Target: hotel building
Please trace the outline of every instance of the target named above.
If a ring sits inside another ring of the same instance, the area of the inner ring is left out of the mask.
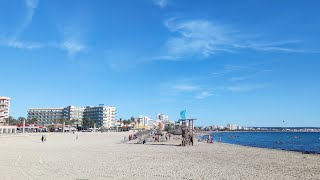
[[[30,108],[28,111],[28,119],[30,120],[36,117],[38,124],[48,125],[50,124],[54,124],[56,120],[63,119],[72,120],[76,120],[75,124],[80,125],[81,127],[83,119],[88,119],[93,120],[96,124],[97,127],[101,127],[110,128],[115,126],[116,116],[116,107],[108,106],[91,106],[83,107],[67,106],[69,107],[61,108]]]
[[[33,118],[37,119],[37,123],[40,124],[45,125],[54,124],[55,122],[56,121],[65,117],[64,114],[65,113],[64,108],[32,108],[28,110],[28,120],[35,119]]]
[[[10,98],[8,97],[0,96],[0,125],[4,125],[6,122],[6,118],[10,117],[9,116],[10,108]]]
[[[233,124],[227,124],[227,127],[226,128],[230,130],[236,130],[237,129],[237,125]]]
[[[169,121],[168,115],[158,113],[157,116],[157,120],[162,122],[166,122]]]
[[[140,115],[138,118],[134,118],[137,119],[134,121],[138,122],[138,119],[140,123],[138,125],[137,123],[135,128],[146,129],[150,129],[151,124],[152,126],[153,119],[149,116]]]
[[[116,126],[116,107],[110,106],[97,106],[91,107],[93,106],[88,106],[84,108],[83,119],[90,119],[96,122],[97,127],[111,128]]]
[[[67,106],[69,107],[64,108],[64,118],[70,120],[76,120],[76,123],[74,124],[80,125],[82,124],[85,108],[86,107],[79,107],[71,106]]]

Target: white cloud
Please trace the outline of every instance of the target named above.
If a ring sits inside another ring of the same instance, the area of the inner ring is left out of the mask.
[[[162,94],[166,96],[178,96],[182,95],[183,96],[188,95],[186,96],[192,97],[196,99],[204,99],[213,95],[212,93],[212,89],[205,87],[207,86],[200,85],[192,81],[186,80],[187,79],[182,79],[178,81],[174,81],[162,84],[160,88],[159,89],[161,93]]]
[[[170,55],[182,56],[180,55],[189,55],[200,54],[206,57],[219,51],[225,51],[230,52],[231,50],[224,46],[231,43],[231,41],[226,33],[225,28],[219,25],[213,23],[206,20],[198,20],[178,21],[175,19],[170,19],[165,22],[165,25],[171,32],[179,34],[177,36],[169,38],[166,45]]]
[[[53,42],[49,43],[33,42],[29,42],[14,40],[2,40],[0,43],[4,45],[12,48],[23,49],[31,50],[45,48],[54,48],[59,49],[66,50],[69,56],[73,56],[77,54],[78,53],[83,52],[87,50],[87,46],[84,44],[78,41],[73,41],[69,40],[59,43],[55,43]]]
[[[258,89],[262,89],[267,87],[270,85],[266,84],[237,84],[239,85],[230,86],[225,88],[229,91],[236,92],[248,92],[253,91]]]
[[[184,92],[182,91],[186,92],[184,91],[190,92],[195,91],[199,89],[200,89],[200,88],[194,85],[186,84],[179,84],[174,86],[173,87],[173,88],[175,91]]]
[[[87,49],[86,45],[83,44],[83,43],[76,41],[69,40],[62,42],[60,45],[61,48],[66,50],[67,51],[69,56],[73,56],[78,53],[81,52],[85,51]]]
[[[34,12],[38,5],[38,0],[25,0],[26,9],[26,11],[27,9],[26,14],[22,23],[20,27],[17,31],[13,37],[13,39],[15,39],[29,26],[32,22],[34,14]]]
[[[168,0],[153,0],[154,4],[160,7],[161,8],[163,8],[167,6],[168,2]]]
[[[211,92],[205,91],[200,92],[199,94],[197,94],[196,98],[199,99],[204,99],[213,95]]]
[[[228,26],[217,23],[204,19],[182,19],[172,18],[164,22],[166,29],[172,32],[172,36],[167,41],[165,46],[167,51],[162,55],[157,57],[160,59],[167,60],[176,60],[188,56],[199,56],[203,58],[208,57],[216,53],[224,52],[229,53],[233,53],[242,50],[270,51],[291,52],[305,52],[302,50],[291,48],[291,45],[296,44],[298,41],[263,42],[255,37],[246,36],[239,31],[234,30]],[[169,58],[162,58],[164,57],[171,57]]]
[[[7,46],[14,48],[25,49],[37,49],[45,47],[46,45],[40,43],[34,42],[24,42],[15,40],[11,40],[11,41],[6,42]]]

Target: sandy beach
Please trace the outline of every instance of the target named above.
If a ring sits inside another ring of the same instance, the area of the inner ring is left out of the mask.
[[[320,155],[306,154],[276,150],[240,146],[220,143],[210,144],[198,142],[192,147],[185,147],[175,146],[179,143],[174,141],[142,144],[132,144],[132,142],[123,142],[124,138],[128,136],[128,133],[120,133],[107,133],[46,134],[48,140],[44,143],[40,142],[41,134],[9,135],[0,135],[0,180],[6,179],[17,179],[21,180],[26,179],[320,179]],[[78,134],[78,140],[75,139]]]

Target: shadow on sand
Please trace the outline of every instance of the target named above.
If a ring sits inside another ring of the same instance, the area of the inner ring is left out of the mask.
[[[149,145],[162,146],[178,146],[180,145],[172,144],[150,144],[147,143],[143,145]]]

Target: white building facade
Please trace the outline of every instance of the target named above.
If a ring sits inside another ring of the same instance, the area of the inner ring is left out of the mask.
[[[116,116],[117,112],[116,107],[112,106],[88,106],[84,109],[83,118],[86,119],[90,119],[94,121],[98,127],[108,128],[112,128],[116,126]]]
[[[82,124],[84,112],[85,111],[85,107],[67,106],[69,107],[64,108],[64,118],[68,119],[69,120],[74,120],[76,121],[75,124],[80,125]]]
[[[91,106],[83,107],[70,106],[63,108],[32,108],[28,109],[28,119],[30,120],[34,118],[37,119],[37,123],[40,124],[47,125],[56,123],[60,119],[72,120],[76,120],[75,125],[82,125],[83,120],[87,119],[88,120],[92,120],[96,123],[96,127],[100,127],[109,128],[115,127],[116,119],[116,107],[110,106]]]
[[[32,108],[28,109],[28,120],[36,119],[38,124],[45,125],[53,124],[59,120],[65,118],[64,113],[65,113],[64,108]]]
[[[1,96],[0,97],[0,125],[2,124],[3,126],[6,122],[5,123],[6,119],[7,118],[9,117],[10,109],[10,99],[9,97]]]
[[[233,124],[227,124],[227,128],[231,130],[237,130],[237,125]]]
[[[140,120],[140,127],[143,128],[141,127],[145,128],[148,127],[152,125],[153,120],[150,116],[140,115],[139,118],[136,118]]]
[[[156,120],[157,119],[159,121],[165,122],[169,121],[169,119],[168,115],[163,114],[159,113],[158,112]]]

